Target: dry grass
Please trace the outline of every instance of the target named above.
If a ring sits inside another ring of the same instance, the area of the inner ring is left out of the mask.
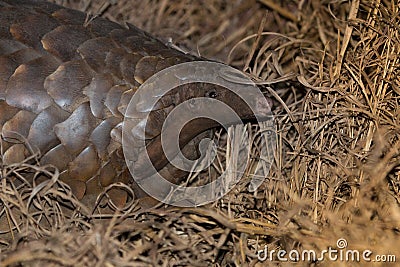
[[[400,189],[400,70],[400,9],[399,1],[286,1],[285,5],[275,6],[269,0],[249,1],[208,0],[195,2],[186,0],[165,0],[123,1],[102,5],[94,1],[66,2],[73,7],[93,11],[103,10],[106,17],[119,21],[129,21],[179,46],[207,57],[222,60],[246,71],[274,98],[278,141],[274,163],[265,181],[254,194],[247,190],[251,178],[243,178],[231,193],[215,203],[204,208],[188,209],[167,209],[161,206],[151,210],[141,210],[134,204],[112,215],[101,214],[98,209],[91,210],[75,200],[57,179],[58,171],[25,164],[2,167],[0,188],[2,231],[13,228],[13,238],[1,242],[0,266],[36,266],[45,264],[52,266],[290,266],[291,262],[267,261],[261,264],[255,253],[266,245],[270,249],[300,250],[314,249],[318,252],[331,247],[335,248],[338,238],[345,238],[348,243],[347,249],[371,250],[374,254],[395,255],[400,262],[400,211],[399,207]],[[299,262],[296,266],[388,266],[389,263],[327,261]],[[37,173],[37,177],[46,176],[54,178],[45,184],[31,185],[24,180],[23,173],[29,169]]]

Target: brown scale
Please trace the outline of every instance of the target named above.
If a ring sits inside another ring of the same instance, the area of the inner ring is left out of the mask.
[[[147,33],[131,25],[128,28],[101,18],[89,19],[86,14],[46,2],[23,0],[0,1],[0,132],[5,142],[3,159],[3,164],[18,162],[29,154],[26,146],[12,140],[25,139],[33,149],[41,153],[41,164],[51,164],[59,168],[62,180],[69,184],[77,197],[81,199],[93,197],[113,182],[131,183],[136,193],[140,196],[140,191],[132,182],[124,161],[121,145],[121,124],[126,107],[138,87],[151,76],[161,70],[179,63],[196,60],[203,60],[172,49]],[[199,88],[195,85],[188,85],[173,91],[162,99],[153,113],[146,129],[146,136],[155,140],[149,140],[148,150],[158,169],[171,180],[177,181],[185,173],[170,167],[161,151],[159,138],[162,122],[172,107],[191,97],[203,96],[207,90],[217,90],[206,86]],[[195,148],[200,139],[195,137],[216,124],[204,121],[186,128],[181,144],[188,157],[196,158],[197,153]],[[243,107],[234,99],[221,94],[231,107],[240,109],[243,113],[244,117],[248,117],[249,110]],[[110,193],[118,205],[123,204],[128,196],[124,193],[115,191]],[[140,170],[140,159],[138,165]]]

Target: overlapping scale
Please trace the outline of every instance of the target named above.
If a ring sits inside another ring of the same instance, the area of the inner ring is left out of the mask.
[[[58,66],[60,62],[54,57],[46,55],[30,61],[18,66],[11,77],[10,77],[6,87],[6,100],[9,105],[13,106],[36,113],[38,113],[52,105],[53,101],[44,88],[44,81]]]
[[[88,142],[90,136],[92,132],[96,127],[98,121],[91,112],[89,103],[84,103],[74,110],[70,117],[64,121],[54,126],[54,131],[56,135],[66,149],[71,155],[76,156],[85,148]]]
[[[69,112],[75,111],[82,103],[89,101],[88,97],[83,94],[83,88],[89,85],[95,74],[86,63],[83,59],[79,59],[77,60],[69,61],[60,65],[54,72],[47,77],[44,83],[44,87],[48,94],[60,107]]]

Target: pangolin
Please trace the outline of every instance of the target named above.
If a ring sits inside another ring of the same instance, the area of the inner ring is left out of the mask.
[[[32,0],[2,0],[0,4],[0,132],[3,138],[2,164],[18,162],[32,152],[40,154],[40,164],[54,164],[60,171],[62,180],[70,185],[75,195],[80,199],[97,194],[110,184],[118,181],[134,185],[124,160],[121,145],[121,126],[126,108],[131,98],[142,83],[159,71],[176,64],[206,59],[183,53],[170,47],[151,35],[131,25],[126,27],[99,17],[91,17],[84,13],[44,1]],[[206,84],[190,84],[177,88],[161,100],[157,110],[152,113],[147,123],[146,134],[150,139],[147,146],[151,159],[159,170],[175,179],[183,175],[175,170],[171,171],[159,145],[155,140],[160,134],[162,123],[171,108],[186,100],[199,96],[217,98],[231,106],[242,118],[252,118],[251,110],[227,89]],[[210,128],[217,126],[214,122],[203,119],[193,123],[181,133],[182,141],[180,145],[188,152],[189,156],[196,157],[195,147],[200,142],[198,136]],[[126,194],[115,191],[114,196],[117,202],[126,202]],[[135,191],[140,196],[140,189]]]

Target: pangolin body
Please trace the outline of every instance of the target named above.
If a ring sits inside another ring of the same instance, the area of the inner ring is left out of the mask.
[[[140,85],[155,73],[170,66],[200,59],[168,47],[147,33],[133,26],[125,27],[101,18],[93,18],[83,13],[43,1],[25,0],[0,0],[0,131],[4,140],[2,164],[17,162],[32,152],[39,152],[41,156],[41,164],[52,164],[61,171],[61,178],[70,185],[78,198],[97,193],[110,184],[118,181],[129,182],[130,176],[124,161],[121,145],[121,126],[126,108],[132,96]],[[177,91],[178,96],[172,102],[195,96],[189,90],[197,90],[193,87],[187,87]],[[193,137],[208,127],[204,127],[200,130],[193,129]],[[158,156],[156,149],[153,153],[155,162]],[[19,142],[26,139],[29,146]],[[159,167],[165,167],[163,160]],[[160,117],[159,112],[152,117]],[[160,116],[165,117],[166,111]]]

